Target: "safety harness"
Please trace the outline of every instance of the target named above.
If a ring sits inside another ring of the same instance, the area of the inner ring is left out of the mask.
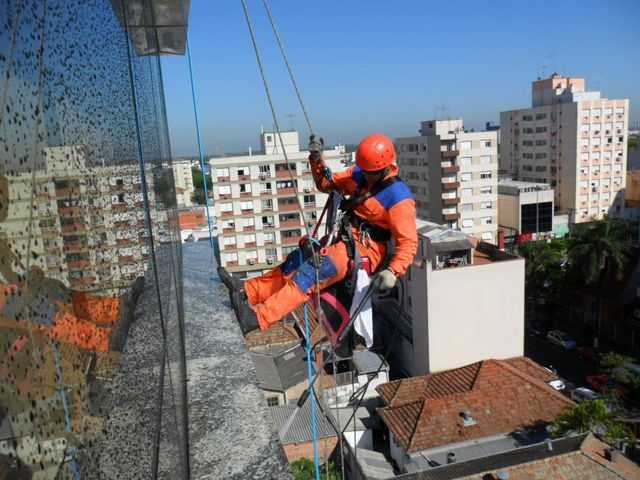
[[[393,176],[377,183],[371,190],[363,191],[364,183],[358,186],[353,195],[345,197],[334,189],[328,198],[327,234],[319,243],[319,252],[321,256],[324,252],[324,248],[339,241],[344,242],[349,260],[349,265],[345,279],[323,290],[320,296],[320,306],[316,310],[327,328],[327,333],[336,350],[337,356],[348,357],[353,347],[355,338],[352,330],[345,338],[343,342],[337,342],[350,319],[349,313],[354,296],[356,292],[358,273],[360,269],[364,269],[370,277],[374,273],[369,258],[360,256],[353,231],[357,232],[360,242],[370,240],[378,242],[387,242],[391,240],[391,234],[389,230],[371,223],[360,217],[354,211],[367,200],[376,195],[400,180],[399,176]]]

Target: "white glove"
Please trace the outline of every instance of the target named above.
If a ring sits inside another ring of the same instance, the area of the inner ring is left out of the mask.
[[[395,285],[397,281],[397,278],[394,272],[389,269],[385,269],[378,274],[376,279],[377,285],[377,289],[380,291],[384,291],[392,289]]]

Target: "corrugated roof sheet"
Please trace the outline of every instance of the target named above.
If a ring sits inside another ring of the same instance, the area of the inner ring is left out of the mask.
[[[299,410],[293,405],[270,407],[269,409],[274,427],[280,434],[281,444],[312,442],[311,419],[311,401],[309,398]],[[333,429],[329,421],[324,415],[320,409],[316,407],[316,414],[317,434],[318,438],[336,437],[336,433]],[[285,433],[280,431],[292,414],[296,416]]]

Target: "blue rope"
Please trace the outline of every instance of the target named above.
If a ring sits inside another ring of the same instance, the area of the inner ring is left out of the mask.
[[[318,449],[317,418],[316,420],[316,405],[315,390],[311,388],[309,401],[311,402],[310,410],[311,412],[311,424],[313,448],[315,472],[315,479],[320,480],[320,465]],[[306,342],[306,353],[307,367],[308,383],[311,387],[313,378],[312,355],[312,344],[310,336],[310,330],[308,314],[308,306],[305,302],[304,309],[305,330]],[[301,261],[301,265],[304,260],[302,250],[299,250]]]
[[[208,227],[211,252],[211,264],[214,265],[214,244],[211,219],[209,209],[209,200],[206,176],[204,156],[202,145],[201,133],[199,125],[199,116],[196,97],[195,83],[193,73],[191,53],[190,47],[190,43],[187,39],[186,45],[191,89],[197,139],[199,156],[199,162],[203,177],[203,187],[204,193]]]

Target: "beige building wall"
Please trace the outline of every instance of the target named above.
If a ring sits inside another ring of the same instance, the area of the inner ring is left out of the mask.
[[[411,189],[415,197],[418,217],[438,223],[445,223],[451,228],[456,228],[489,242],[497,242],[497,176],[498,168],[497,131],[477,132],[465,132],[462,119],[451,120],[425,121],[421,123],[422,136],[400,138],[396,140],[400,173]]]
[[[413,321],[414,375],[420,375],[459,367],[488,358],[502,359],[524,355],[524,260],[515,257],[499,261],[438,270],[434,270],[430,261],[413,262],[408,280],[411,314]]]
[[[599,92],[586,92],[584,79],[568,78],[555,75],[548,79],[532,83],[532,108],[520,109],[501,113],[501,170],[523,181],[550,183],[556,192],[555,203],[559,213],[568,213],[577,223],[602,218],[604,214],[621,215],[623,210],[623,195],[627,165],[627,150],[629,103],[628,99],[603,99]]]
[[[190,160],[175,160],[172,164],[176,194],[177,203],[179,207],[189,207],[193,206],[192,198],[195,192],[193,181],[192,170],[194,163]]]
[[[209,160],[212,171],[214,206],[218,230],[218,244],[221,264],[233,272],[247,272],[251,276],[272,268],[284,259],[289,252],[296,249],[301,236],[306,233],[305,222],[313,228],[322,211],[327,195],[316,190],[308,162],[308,151],[300,151],[296,132],[284,132],[289,162],[297,187],[293,185],[290,172],[287,168],[282,154],[264,154],[217,158]],[[328,167],[336,172],[346,168],[350,155],[345,153],[344,145],[323,152]],[[269,148],[278,138],[273,132],[262,132],[261,144]],[[304,219],[300,218],[298,198],[304,209]]]

